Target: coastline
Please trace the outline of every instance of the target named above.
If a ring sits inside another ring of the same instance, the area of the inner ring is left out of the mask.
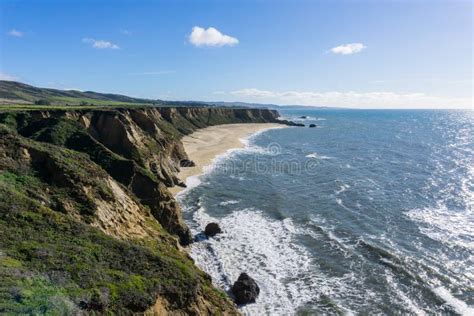
[[[199,130],[189,135],[183,136],[182,141],[185,151],[189,157],[196,165],[192,167],[181,167],[180,171],[177,176],[189,186],[188,178],[200,175],[204,173],[204,168],[212,164],[212,161],[218,156],[232,149],[243,148],[246,144],[241,140],[249,137],[254,134],[262,132],[271,129],[288,127],[285,125],[274,123],[242,123],[240,124],[226,124],[207,127]],[[175,186],[167,189],[176,197],[179,193],[187,188]]]

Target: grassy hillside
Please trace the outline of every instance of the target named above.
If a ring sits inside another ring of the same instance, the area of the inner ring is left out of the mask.
[[[57,315],[107,314],[120,315],[141,314],[146,311],[159,315],[166,311],[176,315],[235,315],[238,311],[226,295],[213,287],[210,277],[196,267],[191,258],[180,248],[192,241],[191,233],[182,218],[180,207],[167,188],[181,183],[176,174],[181,161],[188,158],[180,141],[181,136],[207,126],[226,123],[277,122],[278,112],[269,110],[196,107],[147,107],[142,109],[60,110],[26,111],[0,111],[0,314]]]
[[[148,231],[146,238],[116,238],[105,233],[94,224],[101,217],[98,205],[112,204],[118,206],[122,203],[113,203],[122,196],[115,196],[106,172],[85,154],[59,146],[23,137],[10,127],[0,124],[0,149],[4,154],[0,160],[0,270],[0,314],[78,314],[82,312],[129,314],[135,312],[143,312],[155,303],[157,297],[161,297],[172,305],[171,309],[192,314],[200,297],[216,306],[212,313],[232,308],[225,295],[213,289],[208,277],[193,265],[192,261],[176,247],[176,243],[162,227],[124,186],[119,191],[129,195],[136,208],[136,215],[143,218],[142,227]],[[113,217],[119,217],[124,210],[117,208]],[[63,130],[71,130],[69,134],[74,132],[68,125]]]
[[[132,104],[143,105],[164,105],[165,101],[155,100],[136,98],[115,94],[100,93],[89,91],[84,92],[75,90],[63,90],[44,88],[40,88],[18,82],[10,81],[0,81],[0,104],[11,104],[22,105],[33,104],[41,100],[45,103],[58,106],[75,105],[128,105]]]
[[[240,108],[263,108],[276,109],[282,106],[270,104],[262,104],[238,102],[213,102],[191,101],[168,101],[156,99],[150,99],[136,98],[117,94],[101,93],[90,91],[64,90],[45,88],[41,88],[18,82],[0,80],[0,110],[5,107],[9,110],[61,109],[69,109],[73,108],[90,109],[100,107],[108,108],[113,107],[141,107],[145,106],[178,107],[217,107]]]

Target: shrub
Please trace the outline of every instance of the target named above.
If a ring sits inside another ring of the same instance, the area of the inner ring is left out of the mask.
[[[36,105],[51,105],[51,102],[48,100],[44,99],[40,99],[36,101],[33,103]]]

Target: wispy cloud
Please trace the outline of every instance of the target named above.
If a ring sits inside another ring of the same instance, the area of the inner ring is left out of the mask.
[[[192,31],[188,38],[190,43],[198,47],[209,46],[213,47],[232,46],[236,45],[240,42],[238,39],[227,35],[222,34],[220,31],[213,27],[210,27],[206,29],[198,26],[194,26]]]
[[[364,44],[360,43],[349,43],[332,48],[331,51],[332,53],[337,54],[347,55],[361,52],[361,51],[367,47]]]
[[[10,30],[7,34],[10,36],[15,37],[23,37],[24,35],[24,33],[18,30],[14,29]]]
[[[285,91],[281,92],[277,91],[261,90],[253,88],[249,88],[230,92],[231,95],[241,97],[250,100],[261,100],[258,102],[272,102],[280,104],[295,104],[313,106],[331,106],[361,108],[470,108],[473,102],[472,98],[455,98],[432,96],[427,95],[423,93],[400,93],[383,91],[367,92],[358,92],[350,91],[346,92],[334,91],[327,92],[301,91]]]
[[[11,81],[18,81],[19,79],[18,77],[12,76],[8,74],[4,73],[0,73],[0,80]]]
[[[132,35],[132,32],[126,29],[121,29],[120,32],[121,34],[126,35]]]
[[[158,75],[162,75],[175,73],[177,71],[171,70],[165,70],[161,71],[157,71],[145,72],[129,73],[129,75],[144,76],[146,76],[151,75],[149,76]]]
[[[91,44],[92,47],[98,49],[119,49],[120,47],[116,44],[113,43],[109,41],[102,40],[98,40],[91,38],[83,38],[82,41],[84,43]]]
[[[422,82],[435,83],[447,85],[468,85],[472,84],[473,79],[472,78],[460,79],[456,80],[439,78],[423,77],[416,77],[414,78],[389,79],[380,80],[376,80],[370,81],[367,83],[372,84],[381,84],[404,83],[411,83],[415,82],[417,83]]]

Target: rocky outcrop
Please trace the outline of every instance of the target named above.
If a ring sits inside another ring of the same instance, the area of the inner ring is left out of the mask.
[[[292,121],[284,120],[280,120],[280,123],[290,126],[299,127],[305,127],[305,124],[301,123],[296,123]]]
[[[179,207],[164,183],[142,164],[117,154],[98,141],[85,127],[84,122],[95,122],[89,116],[72,113],[59,117],[47,112],[37,117],[38,113],[12,115],[0,123],[0,267],[0,292],[4,293],[0,310],[0,314],[32,313],[63,314],[142,314],[160,302],[166,302],[163,307],[168,315],[192,315],[239,314],[231,302],[213,287],[209,277],[196,267],[188,255],[180,250],[175,235],[183,245],[190,242],[191,235],[182,220]],[[28,299],[41,294],[41,301]]]
[[[180,167],[192,167],[196,166],[195,162],[191,160],[187,159],[182,159],[180,162]]]
[[[0,120],[13,122],[19,133],[25,137],[66,147],[86,154],[106,171],[112,179],[127,187],[143,204],[150,208],[151,213],[168,232],[179,237],[181,244],[186,245],[191,241],[191,233],[181,219],[181,210],[167,188],[177,185],[184,186],[183,182],[176,175],[182,165],[192,165],[185,152],[180,139],[183,135],[191,133],[197,129],[216,124],[235,123],[246,123],[279,122],[277,111],[261,109],[197,108],[177,108],[165,107],[157,108],[99,110],[39,111],[0,114]]]
[[[257,284],[254,279],[253,279],[245,273],[241,273],[238,279],[232,287],[232,292],[235,297],[236,303],[240,305],[243,304],[254,303],[260,292],[260,290]]]
[[[209,277],[194,266],[191,259],[181,251],[177,241],[182,245],[188,245],[192,239],[189,229],[183,221],[180,207],[167,188],[184,184],[176,176],[178,169],[191,163],[180,140],[183,135],[191,133],[197,129],[216,124],[279,122],[277,111],[255,109],[203,108],[161,108],[0,112],[0,231],[5,238],[0,239],[0,250],[19,262],[26,271],[0,271],[0,292],[11,293],[4,289],[3,275],[44,275],[60,292],[52,292],[52,299],[60,294],[70,301],[67,312],[80,314],[81,312],[130,314],[165,310],[169,314],[193,314],[197,315],[236,314],[235,308],[223,295],[213,288]],[[26,284],[20,278],[14,287],[20,288]],[[4,311],[14,313],[15,309],[0,308],[0,314]],[[0,257],[0,270],[4,267]]]
[[[218,234],[221,233],[222,233],[222,231],[220,227],[217,223],[212,222],[212,223],[207,224],[204,231],[205,235],[209,237],[213,237]]]

